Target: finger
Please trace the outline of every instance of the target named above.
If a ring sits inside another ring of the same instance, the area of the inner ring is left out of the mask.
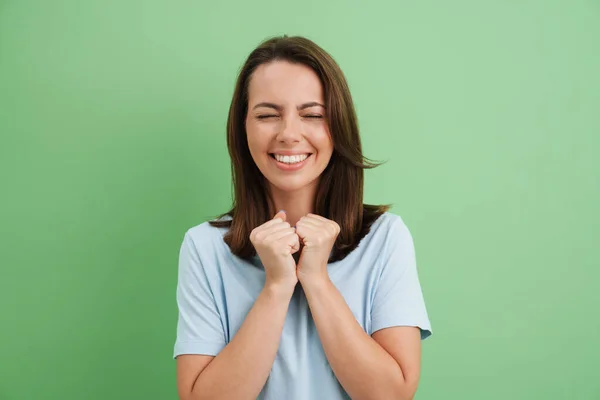
[[[261,230],[265,228],[268,228],[272,226],[282,222],[286,222],[286,215],[285,211],[282,210],[275,215],[274,218],[266,222],[260,226]]]
[[[287,216],[285,211],[284,210],[280,210],[274,217],[273,219],[280,218],[284,221],[286,221]]]
[[[264,241],[268,237],[274,233],[283,230],[287,229],[291,229],[290,224],[282,221],[278,219],[276,220],[272,220],[266,223],[255,229],[251,232],[250,239],[253,243],[256,241]]]
[[[319,230],[326,230],[330,231],[334,233],[339,233],[339,225],[335,221],[327,219],[317,215],[313,214],[308,214],[304,220],[308,223],[312,223],[319,226]]]
[[[318,229],[323,227],[323,223],[319,220],[312,219],[307,217],[303,217],[298,221],[297,225],[305,226],[309,226],[313,228],[313,229]]]
[[[267,238],[275,233],[288,229],[292,229],[287,222],[278,222],[268,227],[263,228],[256,232],[254,236],[254,240],[263,241],[267,240]]]
[[[301,247],[299,238],[297,234],[294,234],[288,243],[291,249],[291,254],[293,254],[299,251]]]
[[[316,214],[310,213],[309,212],[306,216],[306,217],[318,220],[325,222],[329,222],[332,221],[322,216]]]
[[[264,241],[267,242],[271,242],[276,241],[285,237],[292,234],[295,234],[295,229],[290,227],[273,232],[266,237]]]
[[[300,222],[296,224],[296,232],[301,239],[303,240],[307,237],[314,235],[315,231],[318,231],[319,229],[313,225],[305,222],[300,224]]]
[[[300,246],[298,245],[294,245],[296,246],[291,246],[291,254],[295,254],[296,253],[300,250]]]
[[[261,225],[257,228],[257,231],[264,231],[269,229],[274,226],[282,224],[284,222],[282,219],[278,218],[276,219],[270,220]]]

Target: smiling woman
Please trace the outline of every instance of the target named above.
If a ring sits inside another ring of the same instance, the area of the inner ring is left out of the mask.
[[[264,177],[273,197],[280,198],[286,193],[301,190],[305,199],[314,199],[319,182],[319,178],[329,163],[334,149],[326,118],[322,86],[318,75],[310,68],[305,65],[280,60],[258,66],[249,81],[249,107],[251,111],[247,113],[245,124],[249,150],[253,160]],[[288,222],[299,217],[288,214]],[[278,103],[265,102],[266,99],[272,99]],[[292,209],[281,203],[281,208]]]
[[[355,110],[345,77],[333,58],[315,43],[303,37],[280,37],[264,41],[250,54],[239,75],[230,108],[227,127],[227,142],[232,164],[234,203],[231,210],[186,232],[180,251],[177,293],[179,316],[174,354],[177,361],[178,391],[181,399],[348,399],[408,399],[414,396],[420,376],[421,341],[432,333],[419,281],[412,237],[402,218],[388,211],[388,207],[363,204],[363,170],[377,166],[363,156]]]

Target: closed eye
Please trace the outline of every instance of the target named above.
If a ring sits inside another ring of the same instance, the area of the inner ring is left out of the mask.
[[[266,119],[274,117],[277,117],[277,115],[260,115],[256,117],[259,119]],[[319,115],[306,115],[308,116],[304,116],[304,118],[319,119],[323,118],[323,116]]]

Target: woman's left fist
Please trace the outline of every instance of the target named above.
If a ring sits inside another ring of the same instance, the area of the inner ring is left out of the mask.
[[[310,213],[300,218],[296,225],[296,232],[303,244],[303,248],[301,252],[297,268],[297,272],[299,280],[305,279],[322,278],[328,278],[327,269],[328,262],[333,246],[340,231],[340,227],[335,221],[329,220],[321,216]]]

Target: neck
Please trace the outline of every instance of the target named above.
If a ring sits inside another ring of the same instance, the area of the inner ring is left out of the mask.
[[[315,183],[294,191],[283,191],[275,187],[271,187],[271,192],[275,207],[273,215],[280,210],[285,210],[286,214],[286,220],[291,226],[295,226],[298,220],[309,213],[314,213],[314,201],[318,184]]]

